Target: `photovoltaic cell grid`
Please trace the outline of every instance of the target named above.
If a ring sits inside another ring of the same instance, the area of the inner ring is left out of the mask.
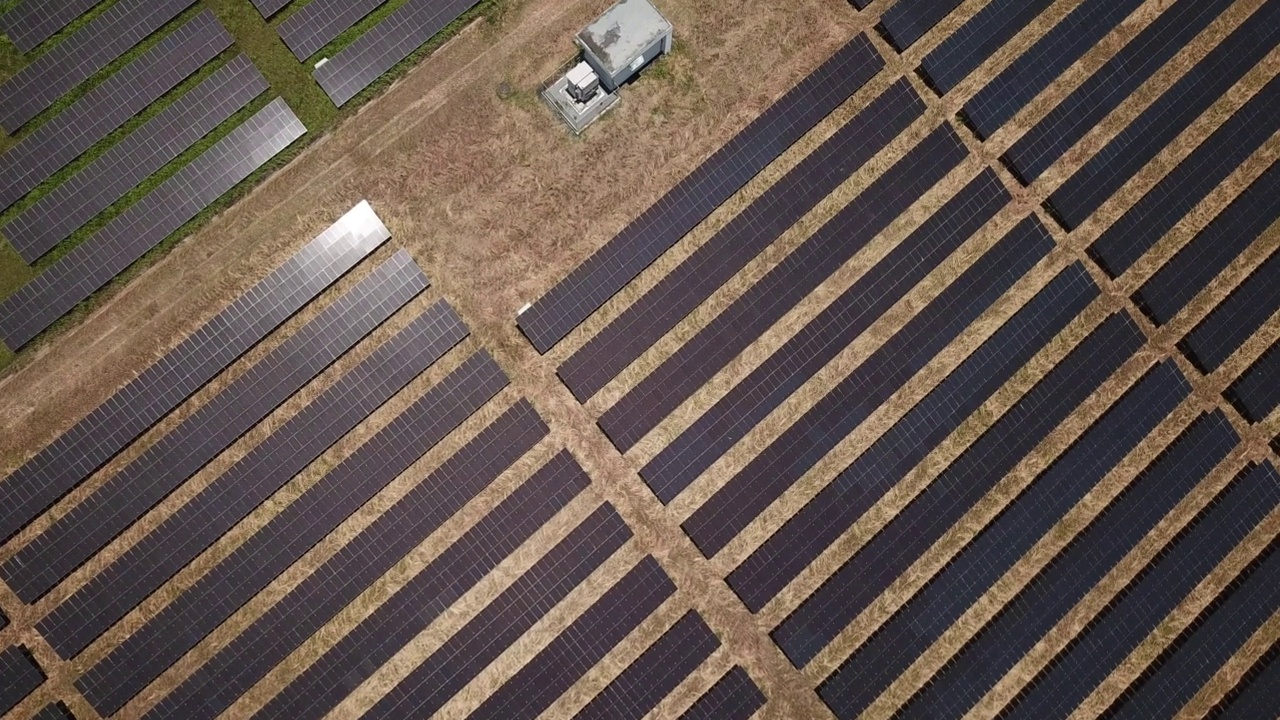
[[[0,304],[0,336],[12,350],[23,346],[156,245],[302,135],[306,129],[281,98],[269,104],[49,268]]]
[[[47,706],[34,716],[33,720],[75,720],[74,716],[68,708],[61,702],[56,702]]]
[[[69,107],[43,123],[0,156],[0,210],[6,209],[37,186],[232,45],[233,39],[208,10],[199,14],[81,97]]]
[[[12,9],[0,16],[0,33],[4,34],[19,50],[25,53],[30,51],[102,1],[100,0],[63,0],[57,3],[42,2],[41,0],[25,0]]]
[[[192,5],[196,0],[120,0],[84,27],[37,58],[0,86],[0,124],[9,135],[54,104],[58,98],[80,83],[88,79]]]
[[[0,537],[8,539],[301,308],[388,239],[391,235],[367,203],[363,201],[291,258],[215,316],[2,482],[6,500],[0,520]]]
[[[1280,664],[1277,660],[1280,655],[1280,644],[1276,644],[1252,667],[1237,687],[1225,697],[1208,716],[1216,720],[1250,720],[1254,718],[1264,717],[1275,708],[1275,698],[1280,695]]]
[[[599,250],[517,317],[517,324],[538,351],[544,353],[667,250],[844,101],[883,66],[883,61],[865,36],[858,35],[768,109]]]
[[[757,710],[765,704],[766,698],[744,670],[740,666],[736,666],[719,680],[681,716],[681,720],[747,720],[753,716]]]
[[[992,0],[922,59],[919,72],[929,86],[940,94],[946,94],[1051,4],[1053,0]]]
[[[268,19],[277,12],[285,7],[292,0],[252,0],[253,4],[258,10],[264,19]]]
[[[167,108],[4,226],[3,233],[26,262],[32,263],[142,181],[156,172],[269,88],[268,84],[246,55],[240,55],[206,79]]]
[[[1256,331],[1280,308],[1280,295],[1275,291],[1280,285],[1280,253],[1276,253],[1264,262],[1178,344],[1179,349],[1198,369],[1207,374],[1216,371]]]
[[[24,646],[14,645],[0,652],[0,714],[8,712],[43,683],[46,677],[28,650]]]
[[[385,4],[387,0],[314,0],[299,9],[279,24],[277,32],[299,61],[304,62],[311,56],[378,7]]]
[[[410,0],[334,56],[327,63],[313,71],[313,76],[334,103],[340,107],[366,87],[372,83],[474,5],[478,0]]]
[[[1280,343],[1268,349],[1255,363],[1227,388],[1225,395],[1247,421],[1254,423],[1262,421],[1280,404]]]
[[[881,18],[878,28],[889,40],[896,50],[900,52],[908,48],[937,23],[944,18],[959,5],[961,0],[918,0],[914,2],[899,2],[889,7]]]
[[[75,656],[210,545],[467,335],[466,327],[451,307],[441,300],[418,317],[258,445],[250,453],[53,610],[37,626],[61,657]]]
[[[427,537],[545,436],[549,430],[527,401],[521,401],[438,468],[251,625],[150,712],[148,717],[214,718]],[[436,594],[427,607],[441,609],[451,604],[590,483],[585,474],[565,451],[539,471],[426,567],[410,584],[431,586]],[[273,702],[272,707],[289,706],[289,717],[321,716],[352,689],[351,671],[378,667],[400,648],[391,637],[408,629],[383,627],[376,634],[355,631],[287,687]],[[424,626],[435,613],[415,603],[411,617]],[[348,667],[346,650],[360,637],[366,645],[354,657],[355,668]],[[396,605],[401,592],[412,597],[414,590],[405,587],[387,602]]]
[[[428,280],[403,250],[338,299],[207,402],[0,566],[0,577],[26,602],[32,604],[279,406],[427,286]]]
[[[198,581],[76,681],[90,703],[104,715],[113,713],[288,567],[504,387],[508,380],[488,353],[481,350],[414,403]]]

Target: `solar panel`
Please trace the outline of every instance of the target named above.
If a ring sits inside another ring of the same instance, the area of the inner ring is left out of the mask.
[[[575,717],[585,720],[612,720],[619,717],[644,717],[687,677],[693,673],[721,643],[695,610],[690,610],[590,701]]]
[[[305,128],[283,100],[276,99],[35,278],[0,303],[0,336],[11,349],[20,348],[220,197],[305,133]]]
[[[919,71],[928,84],[941,95],[949,91],[1012,38],[1052,3],[1052,0],[992,0],[923,58]]]
[[[1171,360],[1154,367],[967,545],[820,686],[819,694],[838,717],[854,717],[861,713],[1029,550],[1190,393],[1191,387]]]
[[[17,552],[0,566],[0,576],[27,604],[36,601],[300,389],[427,286],[428,281],[406,253],[389,260],[227,386]]]
[[[57,702],[46,706],[38,714],[34,716],[33,720],[75,720],[74,716],[68,708],[61,702]]]
[[[956,369],[744,561],[728,575],[727,582],[752,612],[758,612],[865,512],[952,432],[1097,296],[1099,292],[1079,262],[1064,270],[969,356]]]
[[[546,435],[549,430],[528,402],[522,400],[444,463],[272,607],[158,705],[148,717],[215,718],[293,651],[444,523]],[[430,585],[435,592],[430,608],[444,608],[451,604],[590,483],[572,459],[545,466],[411,580],[413,585]],[[374,635],[358,630],[282,690],[266,713],[274,717],[317,717],[354,689],[343,680],[351,668],[337,662],[348,655],[343,648],[361,641],[389,651],[375,659],[363,653],[353,663],[373,670],[400,646],[390,647],[387,629]],[[285,716],[276,711],[286,706],[292,711]]]
[[[322,718],[364,680],[491,571],[590,484],[590,480],[566,452],[545,467],[430,564],[355,629],[276,695],[263,711],[266,717]],[[413,521],[407,516],[401,524]]]
[[[0,124],[7,134],[11,134],[56,102],[58,98],[102,69],[192,5],[195,0],[119,0],[87,25],[29,63],[0,86]]]
[[[1128,269],[1194,207],[1280,128],[1275,110],[1280,104],[1280,77],[1275,77],[1173,169],[1152,189],[1101,234],[1088,249],[1090,255],[1111,277],[1117,277]]]
[[[1038,238],[1011,234],[923,307],[897,332],[748,463],[681,525],[705,556],[713,557],[752,521],[947,346],[1055,246],[1051,238],[1043,231]]]
[[[1039,718],[1069,713],[1149,634],[1254,527],[1273,508],[1280,504],[1280,476],[1266,464],[1254,467],[1207,510],[1193,526],[1183,531],[1141,574],[1056,656],[1052,664],[1006,708],[1006,717]]]
[[[1276,344],[1267,350],[1255,363],[1227,388],[1224,394],[1246,420],[1252,423],[1262,422],[1280,403],[1280,344]]]
[[[301,250],[211,319],[3,481],[6,502],[0,506],[0,538],[8,539],[278,326],[390,237],[389,232],[366,202],[360,203]]]
[[[292,0],[252,0],[253,4],[258,10],[264,19],[268,19],[277,12],[285,7]]]
[[[2,231],[25,261],[32,263],[148,177],[159,170],[270,87],[246,55],[239,55],[160,113],[4,226]]]
[[[260,443],[241,460],[85,584],[38,623],[38,629],[62,657],[74,657],[105,631],[330,447],[468,334],[464,323],[444,301],[437,302]]]
[[[13,645],[0,652],[0,714],[6,713],[42,684],[47,677],[26,648],[20,645]]]
[[[589,608],[481,704],[470,716],[479,719],[490,718],[535,717],[547,708],[580,677],[593,667],[609,651],[675,592],[675,586],[652,556],[647,557],[608,590]]]
[[[1125,694],[1105,717],[1110,718],[1132,718],[1173,717],[1280,606],[1280,557],[1274,539],[1271,546],[1246,568],[1233,582],[1151,665],[1138,680],[1131,684]]]
[[[1086,0],[1074,8],[1057,24],[975,94],[964,106],[964,116],[981,138],[988,138],[1104,37],[1141,4],[1143,0]]]
[[[473,6],[479,0],[409,0],[407,2],[334,56],[326,63],[313,71],[313,76],[335,104],[340,107],[366,87],[371,84]]]
[[[580,401],[586,401],[753,259],[924,112],[924,104],[906,80],[899,80],[783,177],[608,326],[560,366],[557,373]]]
[[[884,62],[866,37],[859,34],[804,80],[777,101],[630,224],[516,318],[518,326],[540,353],[548,350],[699,223],[850,96],[882,67]]]
[[[1197,368],[1206,373],[1213,372],[1225,361],[1280,308],[1280,296],[1276,291],[1280,284],[1280,251],[1264,262],[1178,344],[1179,348]]]
[[[1258,238],[1280,215],[1280,165],[1273,165],[1258,178],[1134,293],[1133,300],[1156,324],[1162,325],[1169,322],[1198,294]]]
[[[896,578],[915,561],[1021,460],[1143,344],[1141,332],[1127,315],[1116,314],[1094,331],[970,446],[831,577],[771,633],[773,638],[797,667],[805,665]]]
[[[281,38],[299,60],[304,62],[311,56],[378,7],[385,4],[387,0],[316,0],[305,5],[280,23],[277,30]]]
[[[1261,717],[1274,710],[1276,697],[1280,694],[1280,662],[1276,662],[1276,658],[1280,653],[1280,644],[1275,644],[1269,652],[1254,665],[1236,688],[1225,697],[1208,717],[1225,720],[1251,720]]]
[[[115,712],[132,697],[342,522],[506,385],[507,379],[486,351],[474,355],[347,458],[207,574],[76,681],[90,703],[104,715]]]
[[[897,162],[722,313],[600,417],[599,425],[620,450],[629,449],[720,369],[863,247],[968,155],[955,132],[945,123]]]
[[[917,41],[921,36],[949,14],[959,5],[961,0],[918,0],[914,2],[898,2],[889,7],[882,16],[879,27],[889,39],[894,48],[900,52],[904,51]]]
[[[0,157],[0,211],[7,208],[229,47],[234,40],[209,11],[199,14],[71,104],[68,108],[41,124]]]
[[[1075,229],[1108,198],[1275,47],[1280,35],[1280,3],[1266,3],[1247,19],[1056,190],[1051,194],[1048,203],[1067,229]]]
[[[1026,184],[1035,179],[1134,92],[1231,4],[1230,0],[1181,0],[1164,11],[1010,147],[1004,156],[1006,162]],[[994,87],[990,85],[979,95],[987,105],[1000,101],[985,91]],[[998,123],[1008,122],[1011,112]],[[1084,47],[1088,48],[1096,41],[1091,39]]]
[[[901,711],[904,716],[931,714],[941,717],[957,717],[965,713],[1120,560],[1236,446],[1238,438],[1220,411],[1199,417],[1053,560],[1021,589],[931,680]]]
[[[600,507],[501,593],[386,694],[364,717],[377,718],[429,717],[443,706],[542,617],[569,594],[631,537],[631,531],[614,509],[606,503]],[[389,612],[378,610],[371,618],[371,628],[394,622]],[[428,595],[415,598],[418,607],[432,607],[432,597]],[[396,595],[408,598],[405,587]]]
[[[765,697],[746,672],[739,666],[735,666],[709,689],[692,707],[681,716],[681,720],[749,720],[766,701]]]
[[[58,3],[47,3],[36,0],[26,0],[0,16],[0,31],[23,53],[29,52],[45,40],[51,37],[100,2],[102,0],[64,0]]]

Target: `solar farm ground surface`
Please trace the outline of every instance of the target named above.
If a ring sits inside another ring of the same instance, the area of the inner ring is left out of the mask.
[[[1024,188],[1001,162],[1001,155],[1119,48],[1115,38],[1095,47],[983,142],[956,115],[982,87],[1081,1],[1059,0],[941,99],[914,71],[924,57],[991,1],[967,0],[900,55],[872,29],[894,2],[875,0],[860,13],[841,1],[657,0],[677,29],[677,50],[627,89],[624,102],[580,139],[570,138],[537,100],[536,87],[570,58],[572,34],[609,4],[601,0],[508,0],[494,22],[464,31],[358,113],[314,110],[327,133],[217,217],[10,366],[0,380],[0,477],[5,477],[355,204],[366,198],[391,231],[392,240],[1,547],[5,563],[400,249],[407,249],[432,285],[184,483],[143,518],[31,606],[0,582],[0,648],[23,643],[50,678],[18,707],[25,718],[60,700],[79,718],[98,717],[74,681],[124,642],[141,619],[156,614],[250,532],[268,525],[279,509],[261,507],[225,539],[169,580],[127,620],[104,633],[74,661],[62,660],[37,631],[40,621],[422,312],[443,298],[455,308],[472,333],[283,487],[286,499],[300,495],[477,351],[489,351],[512,383],[399,476],[369,504],[121,709],[118,717],[140,718],[327,559],[524,396],[549,427],[549,435],[382,579],[379,588],[397,588],[427,569],[517,485],[566,447],[589,475],[588,499],[568,501],[574,514],[601,500],[615,507],[634,539],[605,566],[605,581],[568,597],[556,616],[568,627],[606,591],[658,563],[676,590],[609,655],[549,705],[543,717],[569,716],[601,697],[614,674],[672,629],[705,623],[719,643],[656,709],[660,718],[691,708],[709,718],[719,690],[727,708],[757,685],[767,699],[758,718],[831,718],[818,690],[856,651],[958,553],[1082,436],[1123,396],[1159,397],[1172,411],[1158,421],[1134,409],[1135,421],[1153,427],[1064,521],[1016,562],[1006,580],[875,700],[869,718],[903,706],[967,640],[966,625],[998,614],[1079,528],[1178,437],[1219,422],[1241,439],[1135,551],[1124,559],[971,713],[991,718],[1136,574],[1251,461],[1278,464],[1280,412],[1251,423],[1221,394],[1280,337],[1280,318],[1272,316],[1209,375],[1200,373],[1177,347],[1280,243],[1280,226],[1269,227],[1245,254],[1163,326],[1153,325],[1130,298],[1159,267],[1280,157],[1280,134],[1268,138],[1147,256],[1113,280],[1085,249],[1189,152],[1280,72],[1274,49],[1221,100],[1076,230],[1066,232],[1041,204],[1158,93],[1121,104],[1096,133]],[[518,308],[542,295],[851,38],[865,31],[884,65],[865,85],[543,356],[512,323]],[[1085,308],[953,432],[872,513],[754,614],[726,581],[820,489],[907,413],[1003,323],[1050,285]],[[873,266],[979,177],[996,177],[1012,200],[993,205],[996,218],[859,336],[666,505],[651,493],[639,472],[684,430],[862,277],[880,293]],[[906,128],[593,397],[581,403],[556,376],[557,368],[895,83],[905,84],[925,108]],[[927,137],[941,147],[953,135],[964,151],[955,167],[852,257],[624,454],[596,424],[603,414]],[[1001,266],[991,258],[969,282],[1012,288],[925,365],[873,411],[765,511],[706,558],[686,533],[698,512],[857,367],[883,367],[874,352],[918,316],[926,343],[936,316],[964,315],[991,297],[974,291],[944,309],[928,302],[981,261],[1003,237],[1044,240],[1018,268],[1018,282],[994,281]],[[915,492],[964,519],[919,556],[920,577],[904,576],[867,601],[857,620],[797,670],[780,646],[785,620],[882,527],[901,537],[892,524]],[[929,481],[974,470],[957,461],[971,446],[997,457],[980,439],[1002,413],[1035,413],[1019,400],[1055,394],[1064,373],[1078,380],[1086,399],[1025,440],[1030,452],[1011,460],[974,511],[948,509]],[[1106,709],[1204,608],[1280,534],[1280,512],[1259,512],[1262,522],[1081,706],[1077,718],[1093,718]],[[554,664],[537,641],[498,658],[443,715],[501,714],[517,694],[502,678],[526,679]],[[355,717],[393,699],[397,681],[467,629],[439,621],[338,706],[331,717]],[[311,130],[306,101],[294,105],[268,58],[275,54],[300,67],[247,0],[204,0]],[[1191,699],[1180,718],[1201,717],[1280,641],[1280,615],[1272,616]],[[277,693],[339,640],[321,633],[306,642],[229,708],[228,718],[301,701]],[[1154,81],[1165,89],[1229,33],[1220,27],[1175,56]],[[332,625],[340,635],[387,604],[382,590],[362,595]],[[530,563],[548,554],[569,529],[563,517],[525,543]],[[1122,31],[1136,36],[1165,3],[1147,0]],[[1233,26],[1266,2],[1235,0],[1223,17]],[[370,16],[379,19],[402,3],[390,2]],[[15,54],[0,44],[0,68]]]

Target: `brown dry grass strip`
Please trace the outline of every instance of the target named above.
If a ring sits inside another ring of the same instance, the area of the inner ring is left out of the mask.
[[[659,720],[679,717],[704,695],[717,681],[733,668],[734,664],[731,655],[722,646],[714,651],[703,663],[684,679],[662,700],[644,716],[643,720]]]

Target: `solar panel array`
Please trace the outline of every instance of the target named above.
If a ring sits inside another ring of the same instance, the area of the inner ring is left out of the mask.
[[[80,245],[0,303],[0,336],[12,350],[23,346],[156,245],[306,132],[305,128],[282,98],[271,102]]]
[[[102,0],[65,0],[59,3],[44,3],[37,0],[26,0],[8,11],[0,15],[0,31],[22,52],[28,52],[64,28]]]
[[[258,10],[264,19],[268,19],[289,4],[290,0],[252,0],[254,5]]]
[[[75,720],[75,716],[71,712],[63,703],[59,702],[45,706],[39,713],[34,716],[33,720]]]
[[[304,6],[281,22],[277,29],[281,38],[299,60],[304,62],[310,57],[374,10],[386,3],[386,0],[316,0]]]
[[[39,687],[45,680],[46,676],[30,653],[23,645],[13,645],[0,652],[0,713],[6,713]]]

